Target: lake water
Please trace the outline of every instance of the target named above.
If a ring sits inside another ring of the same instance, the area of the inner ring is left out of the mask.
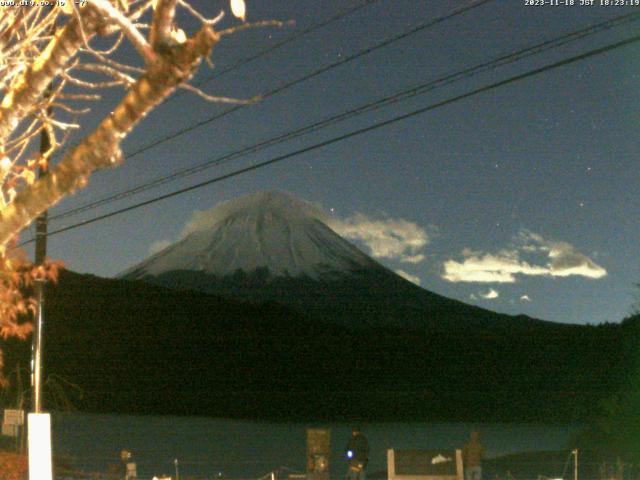
[[[218,476],[249,478],[258,478],[279,467],[284,467],[296,471],[304,471],[306,454],[305,432],[308,427],[331,427],[332,458],[331,467],[332,473],[341,473],[345,468],[342,452],[350,434],[350,426],[346,424],[306,424],[257,422],[191,417],[130,416],[59,413],[53,415],[52,431],[54,454],[68,455],[73,458],[75,466],[86,471],[107,471],[109,465],[117,464],[119,452],[123,449],[131,450],[138,467],[138,476],[143,479],[174,472],[174,459],[178,459],[181,477],[204,478]],[[454,448],[463,446],[472,428],[480,429],[488,457],[523,451],[569,449],[571,436],[577,431],[577,426],[555,426],[531,424],[399,423],[367,423],[360,425],[369,440],[371,450],[369,472],[386,469],[386,449]]]

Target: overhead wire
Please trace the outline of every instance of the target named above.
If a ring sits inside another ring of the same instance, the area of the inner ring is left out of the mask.
[[[260,58],[297,40],[302,37],[322,28],[356,12],[380,0],[366,0],[350,8],[340,11],[335,14],[308,27],[293,33],[282,40],[254,54],[241,59],[231,65],[216,72],[206,78],[194,83],[194,85],[199,87],[204,85],[259,58]]]
[[[501,55],[493,59],[395,93],[321,120],[229,153],[214,157],[196,165],[180,170],[137,186],[51,216],[50,220],[57,220],[88,211],[188,176],[281,143],[322,129],[361,114],[376,110],[397,102],[406,100],[460,80],[466,79],[502,66],[519,61],[525,58],[545,52],[611,28],[640,19],[640,12],[624,15],[586,27],[534,45],[529,47]]]
[[[193,86],[200,87],[218,78],[274,51],[302,37],[328,25],[356,12],[380,0],[365,0],[351,8],[340,11],[330,17],[291,34],[283,40],[253,54],[241,59],[229,66],[199,81],[193,82]],[[179,91],[164,101],[163,105],[176,99],[188,93]],[[130,158],[145,150],[124,153]]]
[[[288,89],[336,68],[409,37],[417,33],[437,25],[450,19],[495,0],[473,0],[460,7],[454,8],[445,14],[423,23],[352,54],[341,58],[336,61],[281,85],[261,95],[259,99],[263,100],[276,95]],[[131,152],[125,152],[126,158],[131,158],[164,143],[217,120],[251,105],[252,104],[239,104],[224,110],[199,122],[183,128],[147,144]]]
[[[198,81],[192,82],[195,87],[201,87],[237,69],[271,53],[299,39],[300,38],[359,11],[370,5],[380,0],[364,0],[364,1],[350,8],[345,9],[338,12],[305,28],[296,31],[282,40],[271,45],[264,49],[240,59],[228,66]],[[164,104],[188,94],[185,92],[178,92],[164,101]]]
[[[620,48],[640,42],[640,34],[623,40],[534,69],[449,98],[373,124],[296,150],[237,170],[166,194],[89,219],[49,232],[49,236],[55,235],[93,223],[179,195],[271,165],[278,163],[293,157],[297,156],[370,132],[454,103],[525,79]],[[33,242],[34,238],[21,243],[20,246]]]

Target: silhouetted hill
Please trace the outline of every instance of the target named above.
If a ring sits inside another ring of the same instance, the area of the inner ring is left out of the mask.
[[[234,300],[252,303],[277,302],[318,321],[332,322],[353,329],[364,329],[394,327],[407,329],[449,332],[453,329],[479,329],[524,334],[530,329],[536,329],[541,323],[550,323],[521,315],[516,317],[497,313],[436,294],[419,287],[384,268],[355,270],[346,275],[335,276],[329,280],[319,280],[306,277],[273,276],[263,269],[248,273],[238,270],[233,275],[219,276],[196,271],[176,270],[153,276],[143,276],[139,279],[154,284],[184,290],[196,290]],[[557,329],[563,328],[556,324]]]
[[[285,192],[259,192],[218,204],[188,235],[129,269],[121,276],[126,279],[140,280],[178,290],[194,290],[251,303],[278,302],[305,316],[321,322],[331,322],[353,329],[396,327],[447,333],[453,328],[507,330],[512,334],[517,327],[523,335],[528,328],[535,328],[540,320],[502,315],[430,292],[415,285],[370,257],[331,228],[335,220],[317,206]]]
[[[445,328],[415,330],[393,326],[354,329],[291,309],[274,302],[249,304],[193,291],[177,291],[136,281],[113,280],[63,271],[59,283],[48,287],[45,345],[45,374],[59,375],[81,386],[85,395],[80,407],[90,411],[197,415],[283,419],[474,420],[523,420],[565,421],[584,418],[596,401],[616,389],[625,366],[620,325],[574,326],[511,318],[514,328],[493,328],[490,320],[467,329],[463,321],[448,323]],[[20,357],[22,366],[27,362],[28,344],[14,345],[6,357],[9,367]]]

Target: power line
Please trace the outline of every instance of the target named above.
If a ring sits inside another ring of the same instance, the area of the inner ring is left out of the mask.
[[[53,220],[64,218],[114,202],[170,182],[245,156],[275,145],[322,129],[361,114],[373,111],[398,102],[406,100],[460,80],[465,79],[549,50],[557,48],[566,44],[623,24],[638,20],[640,16],[640,12],[623,15],[555,38],[520,50],[499,56],[491,60],[398,92],[375,101],[313,123],[230,153],[215,157],[197,165],[177,171],[157,179],[60,213],[49,218]]]
[[[508,78],[491,84],[412,111],[330,139],[267,160],[206,181],[200,182],[191,186],[181,189],[102,215],[59,229],[49,232],[49,236],[61,233],[108,218],[191,191],[283,161],[290,158],[376,130],[436,109],[485,92],[564,66],[629,45],[640,42],[640,34],[621,41],[538,68]],[[34,241],[32,239],[21,243],[19,247]]]
[[[380,0],[366,0],[361,3],[349,9],[343,10],[328,18],[299,31],[294,33],[283,40],[274,44],[273,45],[254,54],[239,60],[231,65],[202,80],[193,83],[195,87],[200,87],[214,80],[278,49],[304,36],[358,11],[369,5],[370,5]],[[186,94],[179,91],[164,101],[163,105]],[[130,153],[124,153],[129,158],[138,155],[148,148],[143,146],[141,149]],[[155,144],[148,147],[149,148],[155,146]],[[162,139],[159,143],[163,143]]]
[[[281,41],[253,55],[246,57],[200,81],[194,84],[197,86],[202,86],[224,75],[229,72],[234,70],[270,53],[314,31],[324,27],[332,23],[356,12],[378,1],[379,0],[365,0],[365,1],[351,8],[339,12],[325,20],[319,22],[299,31],[294,33]]]
[[[494,0],[474,0],[461,7],[456,8],[441,16],[427,22],[421,24],[413,28],[353,54],[298,78],[264,94],[261,98],[264,99],[277,94],[293,86],[315,77],[325,72],[361,57],[419,32],[443,22],[449,19],[478,7]],[[238,105],[223,111],[204,120],[191,125],[150,143],[131,152],[125,152],[126,158],[131,158],[140,154],[156,146],[171,140],[203,126],[241,109],[247,105]],[[68,215],[64,212],[54,217],[57,218]]]
[[[229,66],[214,73],[206,78],[194,83],[195,86],[200,87],[214,80],[251,62],[267,55],[295,41],[300,38],[324,27],[356,12],[380,0],[366,0],[350,8],[340,11],[326,19],[320,21],[296,32],[288,36],[281,41],[255,53],[239,60]],[[187,93],[177,92],[163,103],[167,103]]]
[[[261,96],[262,100],[270,97],[331,70],[362,57],[424,30],[432,27],[456,16],[462,14],[494,0],[474,0],[464,6],[456,8],[441,16],[417,26],[402,33],[389,38],[330,64],[295,79],[271,90]],[[126,158],[131,158],[140,154],[156,146],[183,135],[198,128],[222,118],[227,115],[246,107],[248,105],[236,105],[206,119],[176,131],[173,133],[152,142],[129,153],[125,153]]]

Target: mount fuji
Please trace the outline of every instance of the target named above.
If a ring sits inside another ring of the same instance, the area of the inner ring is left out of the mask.
[[[221,277],[231,276],[239,272],[250,274],[264,270],[268,277],[307,278],[315,280],[328,280],[363,269],[379,270],[383,267],[331,230],[321,219],[325,215],[320,208],[299,199],[288,193],[276,192],[261,192],[221,204],[211,212],[205,229],[201,228],[188,234],[185,238],[148,259],[125,274],[127,278],[157,277],[169,272],[182,271],[193,271]]]
[[[46,368],[49,375],[64,378],[84,391],[78,407],[88,411],[192,415],[285,420],[347,420],[562,421],[583,420],[598,402],[620,386],[624,373],[632,370],[639,329],[638,322],[600,326],[569,325],[498,314],[437,295],[412,284],[369,257],[330,229],[332,219],[318,207],[281,192],[259,193],[219,205],[209,213],[197,215],[182,239],[124,273],[124,278],[109,279],[63,270],[57,283],[47,284]],[[27,364],[30,353],[27,342],[15,342],[3,351],[7,369]]]
[[[319,207],[283,192],[260,192],[218,205],[195,226],[187,227],[187,236],[123,273],[122,279],[139,280],[174,289],[194,290],[253,303],[277,302],[312,317],[356,328],[390,326],[417,329],[449,328],[452,324],[467,327],[511,328],[542,322],[523,316],[515,317],[498,314],[432,293],[413,284],[382,265],[361,251],[330,228],[331,217]]]

